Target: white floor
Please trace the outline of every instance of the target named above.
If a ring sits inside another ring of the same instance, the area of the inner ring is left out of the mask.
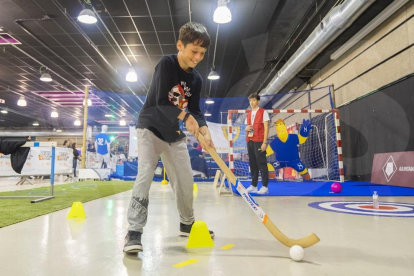
[[[205,221],[210,229],[215,230],[215,248],[189,251],[184,248],[188,239],[178,237],[179,220],[171,187],[162,187],[159,183],[152,183],[148,223],[143,236],[144,252],[137,255],[125,255],[122,251],[127,226],[126,217],[131,191],[89,202],[84,204],[87,219],[78,221],[66,219],[69,209],[60,211],[0,229],[0,275],[86,275],[90,276],[117,275],[180,275],[217,275],[376,275],[414,275],[414,218],[400,218],[361,216],[323,211],[308,207],[309,202],[329,200],[370,200],[365,197],[324,198],[310,197],[256,197],[257,201],[280,230],[292,238],[300,238],[314,231],[320,238],[321,242],[305,250],[305,259],[301,262],[295,262],[289,258],[289,250],[272,236],[240,197],[220,197],[210,183],[199,183],[197,196],[194,204],[197,220]],[[382,198],[381,201],[414,203],[414,197]],[[198,260],[192,264],[177,269],[173,265],[191,259]],[[221,247],[228,244],[235,244],[233,248],[223,251]]]

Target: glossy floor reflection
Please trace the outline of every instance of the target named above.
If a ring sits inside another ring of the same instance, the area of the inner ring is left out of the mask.
[[[280,230],[292,238],[300,238],[314,231],[320,238],[321,242],[305,251],[304,262],[295,262],[289,258],[289,249],[276,241],[240,197],[220,197],[210,183],[199,183],[194,205],[197,220],[205,221],[208,227],[216,232],[215,247],[210,249],[192,250],[185,249],[187,239],[178,237],[179,221],[172,189],[154,182],[151,189],[148,223],[143,236],[144,251],[138,255],[125,255],[122,250],[127,227],[126,214],[131,191],[84,203],[87,220],[66,220],[69,209],[63,210],[0,229],[0,275],[86,275],[90,276],[117,275],[181,275],[218,275],[414,275],[414,218],[402,218],[361,216],[323,211],[308,207],[309,203],[317,201],[347,201],[370,200],[365,197],[328,198],[306,197],[256,197],[257,201]],[[413,197],[386,198],[382,196],[381,201],[414,203]],[[189,260],[196,260],[191,264],[180,267],[173,266]],[[235,246],[226,250],[220,248],[230,244]]]

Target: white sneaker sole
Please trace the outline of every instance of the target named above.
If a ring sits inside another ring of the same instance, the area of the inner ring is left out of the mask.
[[[189,233],[180,231],[179,234],[180,237],[189,237]],[[214,233],[210,234],[212,239],[213,238],[215,237],[215,234]]]
[[[123,250],[123,252],[128,253],[135,253],[142,252],[143,250],[143,249],[142,245],[133,245],[129,246],[125,246]]]

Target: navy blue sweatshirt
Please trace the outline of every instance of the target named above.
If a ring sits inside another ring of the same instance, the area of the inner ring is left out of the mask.
[[[137,128],[144,128],[148,129],[161,139],[167,142],[175,142],[185,137],[184,133],[180,130],[178,117],[181,112],[187,108],[189,113],[194,116],[200,127],[207,125],[203,114],[200,109],[199,103],[202,84],[202,79],[200,74],[193,68],[190,73],[184,71],[180,66],[177,59],[177,55],[167,55],[162,57],[156,66],[145,103],[139,114]]]

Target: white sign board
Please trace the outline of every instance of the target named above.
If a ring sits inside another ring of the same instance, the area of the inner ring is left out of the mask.
[[[51,171],[51,164],[52,148],[46,147],[31,147],[25,164],[20,175],[12,169],[11,164],[10,155],[4,155],[0,156],[0,176],[40,175],[50,175]],[[71,174],[73,170],[73,150],[68,148],[55,148],[55,174]]]

